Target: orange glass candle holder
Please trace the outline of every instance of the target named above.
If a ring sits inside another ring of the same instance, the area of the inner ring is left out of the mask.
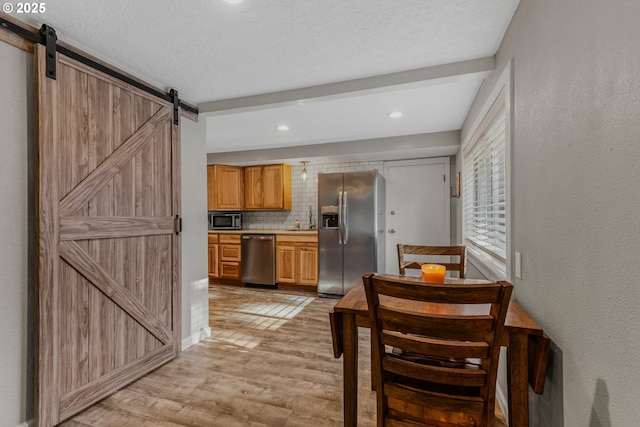
[[[422,276],[422,281],[428,283],[436,283],[443,284],[445,279],[446,268],[444,265],[436,264],[425,264],[421,266]]]

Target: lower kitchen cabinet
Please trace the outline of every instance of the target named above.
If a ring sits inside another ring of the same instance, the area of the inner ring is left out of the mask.
[[[280,286],[285,287],[289,286],[301,289],[316,290],[318,282],[318,235],[304,235],[276,234],[276,280]],[[230,283],[239,284],[241,279],[241,234],[208,233],[209,278]]]
[[[240,280],[241,274],[241,234],[219,234],[219,246],[218,250],[219,258],[219,278],[228,279]]]
[[[317,236],[299,235],[276,235],[276,279],[279,285],[294,285],[298,287],[313,288],[317,288],[318,278],[318,263]]]
[[[277,242],[276,247],[276,279],[278,283],[295,283],[296,279],[295,270],[296,272],[295,263],[296,258],[295,254],[296,250],[295,246],[279,245]]]
[[[241,234],[224,234],[208,233],[208,273],[209,279],[227,279],[233,281],[240,281],[241,273]]]
[[[298,270],[298,275],[297,277],[298,283],[317,286],[318,282],[318,255],[317,242],[315,248],[307,247],[297,248],[296,254]]]
[[[208,234],[208,273],[209,279],[214,279],[219,277],[218,258],[218,242],[219,236],[216,234]]]

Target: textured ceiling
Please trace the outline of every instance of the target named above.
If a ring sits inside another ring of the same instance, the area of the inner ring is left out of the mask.
[[[46,23],[56,28],[59,38],[121,67],[160,87],[177,89],[183,98],[198,104],[320,85],[490,57],[495,53],[518,3],[514,0],[248,0],[236,6],[220,0],[109,0],[56,0],[46,3],[47,11],[41,15],[13,15],[36,26]],[[454,129],[459,129],[482,77],[478,75],[458,82],[444,81],[441,88],[430,82],[414,96],[406,88],[373,90],[366,94],[350,93],[323,100],[321,91],[316,92],[317,102],[306,102],[307,112],[297,104],[261,107],[248,111],[216,111],[207,115],[209,151],[225,151],[327,142]],[[407,104],[404,118],[392,125],[376,122],[387,109],[403,103]],[[273,127],[272,120],[287,121],[289,113],[297,125],[288,135],[273,136],[263,129]]]

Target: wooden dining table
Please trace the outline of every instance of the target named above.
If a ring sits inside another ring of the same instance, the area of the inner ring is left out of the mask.
[[[550,342],[550,338],[543,330],[515,301],[511,299],[506,317],[502,343],[507,349],[507,368],[509,423],[510,427],[525,427],[529,426],[528,387],[530,384],[534,392],[539,394],[543,392]],[[358,352],[358,327],[370,327],[368,308],[363,283],[360,281],[343,296],[330,312],[330,318],[333,342],[334,358],[343,357],[343,387],[344,427],[357,427]],[[492,283],[486,280],[446,278],[445,283],[456,284],[471,284]],[[384,276],[420,282],[420,277],[389,275]],[[453,315],[455,309],[451,308]]]

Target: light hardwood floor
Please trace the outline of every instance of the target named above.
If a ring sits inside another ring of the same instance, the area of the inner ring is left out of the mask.
[[[328,311],[338,300],[318,298],[312,293],[218,285],[211,285],[209,291],[211,337],[187,349],[176,359],[62,424],[66,427],[142,426],[257,427],[337,427],[342,425],[342,359],[333,359]],[[362,329],[360,334],[359,359],[359,427],[375,426],[375,393],[370,390],[369,330]],[[505,422],[499,422],[495,427],[506,427]]]

